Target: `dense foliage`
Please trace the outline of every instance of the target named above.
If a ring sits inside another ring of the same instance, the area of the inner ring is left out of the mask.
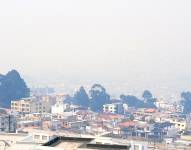
[[[152,93],[150,91],[146,90],[143,92],[143,96],[142,96],[144,99],[146,101],[153,98]]]
[[[129,107],[142,108],[156,108],[155,103],[154,105],[155,100],[152,95],[150,91],[146,90],[145,92],[144,90],[143,97],[144,100],[142,100],[136,97],[137,96],[127,95],[121,95],[120,98],[123,102],[123,103],[127,103]]]
[[[91,89],[90,92],[91,110],[98,112],[102,111],[104,103],[105,104],[110,103],[110,95],[106,93],[106,89],[102,86],[98,84],[94,84]]]
[[[104,104],[110,103],[110,95],[106,93],[106,89],[102,86],[98,84],[94,84],[90,90],[89,92],[90,98],[83,87],[79,87],[81,88],[79,90],[75,92],[73,97],[68,96],[67,98],[67,102],[71,101],[73,104],[81,106],[85,108],[91,108],[91,110],[97,112],[101,112]]]
[[[80,89],[76,92],[75,93],[73,97],[69,96],[67,98],[67,102],[70,102],[76,105],[82,106],[82,107],[86,108],[90,107],[92,111],[99,112],[101,112],[103,109],[103,105],[106,104],[111,103],[110,99],[110,95],[106,92],[106,90],[102,85],[98,84],[94,84],[90,90],[89,93],[89,97],[84,88],[85,87],[80,87]],[[142,108],[156,108],[155,103],[154,105],[155,99],[153,97],[151,92],[147,90],[145,90],[143,94],[143,99],[140,99],[135,96],[127,95],[121,95],[120,98],[122,102],[128,104],[129,107]]]
[[[147,104],[152,105],[156,102],[156,98],[154,98],[152,94],[149,90],[146,90],[144,91],[142,96],[144,100]],[[153,105],[153,107],[154,107],[154,106]]]
[[[85,90],[84,87],[80,87],[80,89],[74,94],[73,101],[74,104],[87,108],[89,107],[90,103],[90,101],[88,95]]]
[[[182,101],[181,99],[181,103],[183,107],[183,113],[187,114],[190,113],[191,113],[191,92],[182,92],[181,97]]]
[[[10,107],[11,101],[12,100],[19,100],[17,99],[28,97],[30,93],[29,94],[29,89],[26,84],[24,80],[20,77],[19,73],[15,70],[13,70],[4,75],[0,75],[0,103],[1,107]]]

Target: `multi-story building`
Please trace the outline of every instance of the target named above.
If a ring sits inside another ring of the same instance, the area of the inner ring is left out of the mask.
[[[16,101],[11,101],[11,110],[18,111],[16,112],[30,113],[31,111],[31,102],[35,99],[33,98],[23,98],[23,99]]]
[[[45,100],[39,100],[37,101],[33,101],[31,104],[31,113],[50,113],[51,111],[51,103],[49,101]]]
[[[103,105],[103,112],[108,113],[119,114],[123,114],[124,112],[124,108],[122,103],[114,103],[110,104],[107,104]]]
[[[11,110],[23,113],[44,113],[48,112],[47,113],[51,112],[51,104],[48,100],[44,99],[46,100],[40,100],[33,98],[26,98],[16,101],[11,101]]]
[[[5,132],[12,133],[16,132],[16,120],[15,116],[7,113],[6,110],[2,109],[0,109],[0,132]]]

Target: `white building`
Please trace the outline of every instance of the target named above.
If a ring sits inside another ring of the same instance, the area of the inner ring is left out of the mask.
[[[124,112],[124,107],[122,103],[114,103],[110,104],[107,104],[103,105],[103,112],[108,113],[119,114],[123,114]]]
[[[173,110],[175,109],[174,105],[170,103],[169,103],[163,99],[160,99],[156,100],[155,104],[157,108],[168,110],[172,111]]]
[[[183,131],[187,129],[187,125],[186,121],[182,121],[174,120],[170,122],[172,123],[176,126],[174,127],[180,130],[178,131]]]
[[[167,118],[169,119],[165,119],[165,121],[169,121],[170,123],[174,124],[175,128],[179,130],[179,131],[183,131],[187,129],[188,125],[186,121],[187,120],[181,119]]]
[[[62,113],[69,109],[70,107],[70,105],[68,104],[64,104],[63,99],[59,99],[55,102],[57,103],[51,107],[51,111],[53,114],[57,114]]]
[[[39,130],[40,131],[33,132],[33,139],[35,142],[36,143],[45,143],[51,140],[56,137],[52,132],[45,131]]]

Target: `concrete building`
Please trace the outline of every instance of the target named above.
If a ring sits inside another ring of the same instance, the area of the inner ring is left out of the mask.
[[[7,113],[5,109],[0,109],[0,132],[3,132],[12,133],[16,132],[16,120],[15,116]]]
[[[33,132],[32,137],[33,135],[33,141],[34,139],[35,143],[44,143],[49,141],[53,139],[54,138],[55,138],[54,134],[51,132],[43,131],[39,131],[37,132]]]
[[[186,121],[182,121],[174,120],[170,122],[172,123],[176,126],[174,127],[180,130],[178,131],[183,131],[187,129],[187,125]]]
[[[29,113],[31,112],[31,110],[30,106],[31,102],[33,99],[34,98],[23,98],[23,99],[16,101],[11,101],[11,110],[18,112]]]
[[[64,112],[70,108],[70,105],[68,104],[64,104],[64,102],[62,98],[58,99],[57,98],[56,104],[51,107],[51,112],[54,114],[59,114]]]
[[[28,121],[18,121],[17,124],[17,129],[20,130],[18,129],[30,128],[30,127],[34,128],[37,127],[35,128],[41,127],[41,121],[38,120],[34,121],[30,121],[32,120]]]
[[[16,132],[16,120],[14,116],[12,115],[0,115],[0,132],[5,132],[12,133]]]
[[[69,121],[65,120],[64,122],[63,120],[63,127],[66,128],[80,128],[84,127],[84,129],[87,125],[87,121]]]
[[[185,131],[187,129],[188,125],[186,120],[182,118],[169,118],[165,119],[165,121],[169,121],[170,123],[174,124],[175,128],[179,130],[180,131]]]
[[[108,113],[119,114],[123,114],[124,112],[124,108],[122,103],[114,103],[110,104],[107,104],[103,105],[103,112]]]
[[[176,109],[174,105],[168,102],[163,99],[157,99],[155,103],[156,107],[160,109],[172,111],[175,111]]]
[[[51,102],[49,102],[49,101],[45,99],[46,100],[38,100],[33,97],[31,98],[26,98],[16,101],[11,101],[11,110],[22,113],[50,113],[51,111]]]

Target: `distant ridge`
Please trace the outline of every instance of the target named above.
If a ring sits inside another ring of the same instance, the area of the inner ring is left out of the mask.
[[[28,97],[30,95],[30,91],[25,82],[21,77],[18,71],[16,70],[11,70],[5,75],[0,74],[0,106],[3,107],[10,107],[11,101],[14,100],[19,100],[17,99]]]

